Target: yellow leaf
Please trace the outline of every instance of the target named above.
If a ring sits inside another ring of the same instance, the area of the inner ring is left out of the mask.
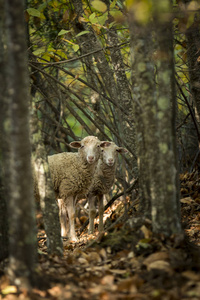
[[[13,285],[10,285],[6,287],[2,290],[2,294],[6,295],[11,293],[14,294],[12,293],[17,293],[17,287]]]
[[[189,11],[195,11],[199,9],[200,7],[200,3],[197,2],[199,1],[191,1],[188,6],[187,9]]]
[[[105,3],[99,0],[96,0],[92,2],[92,6],[97,10],[101,12],[105,12],[107,9],[107,7]]]
[[[126,5],[129,11],[132,11],[136,20],[140,23],[144,24],[148,23],[151,17],[152,9],[152,1],[148,0],[126,0]]]
[[[73,45],[74,45],[76,44],[64,38],[61,40],[63,40]]]
[[[72,46],[74,51],[77,52],[79,49],[79,45],[76,44]]]

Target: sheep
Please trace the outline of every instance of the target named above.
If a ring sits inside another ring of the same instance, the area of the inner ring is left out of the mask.
[[[103,203],[103,195],[109,192],[114,182],[115,178],[115,174],[117,163],[117,153],[126,153],[128,152],[125,148],[119,147],[113,142],[102,142],[101,147],[103,146],[101,157],[98,162],[97,168],[95,172],[93,181],[88,193],[87,197],[89,205],[89,228],[88,232],[89,234],[94,232],[94,219],[96,214],[95,199],[98,198],[99,216],[99,227],[98,225],[99,232],[103,231],[103,214],[104,210]]]
[[[78,148],[78,153],[66,153],[66,152],[48,156],[48,159],[51,177],[58,202],[60,214],[61,230],[61,236],[64,237],[67,235],[67,214],[69,219],[69,239],[72,241],[77,241],[77,237],[75,231],[75,206],[77,199],[78,195],[87,193],[91,184],[98,161],[100,157],[101,151],[100,145],[102,148],[104,146],[97,137],[93,136],[88,136],[80,141],[74,141],[70,143],[70,147],[74,148]]]

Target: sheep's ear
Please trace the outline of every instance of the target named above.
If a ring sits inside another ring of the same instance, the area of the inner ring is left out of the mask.
[[[128,150],[122,147],[119,147],[115,150],[118,151],[120,153],[128,153]]]
[[[107,141],[104,141],[100,143],[100,147],[107,147],[111,145],[111,142]]]
[[[69,144],[71,148],[80,148],[81,146],[81,142],[77,141],[74,141]]]

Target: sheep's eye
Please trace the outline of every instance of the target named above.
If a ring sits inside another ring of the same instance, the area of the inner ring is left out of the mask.
[[[81,145],[80,149],[81,147],[81,149],[84,148],[84,145]]]
[[[97,145],[98,149],[100,146],[101,145]]]

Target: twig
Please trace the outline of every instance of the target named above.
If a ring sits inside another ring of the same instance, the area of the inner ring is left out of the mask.
[[[70,63],[81,59],[88,56],[92,55],[101,51],[106,51],[104,50],[113,48],[117,47],[121,47],[120,46],[128,44],[130,42],[124,42],[118,45],[110,46],[106,46],[108,47],[98,49],[82,55],[78,57],[66,60],[55,62],[40,62],[36,61],[33,63],[39,64],[45,65],[43,64],[45,64],[49,66],[52,66],[65,63]],[[41,59],[43,58],[39,57],[37,58]]]
[[[178,129],[181,128],[185,123],[186,125],[186,122],[188,118],[190,115],[190,113],[188,113],[182,122],[183,123],[181,123],[176,127],[176,131],[180,130]]]
[[[29,65],[32,67],[34,67],[34,69],[40,72],[45,76],[46,76],[61,86],[66,90],[69,92],[70,92],[75,95],[75,94],[72,89],[71,89],[54,77],[41,69],[42,68],[36,67],[33,63],[29,62]],[[119,105],[117,101],[115,101],[111,98],[106,95],[106,94],[99,92],[95,90],[96,92],[110,102],[116,107],[122,111],[125,115],[128,115],[127,111],[120,105]],[[75,78],[78,79],[76,80],[83,81],[83,80],[79,78]],[[73,76],[75,76],[74,74]],[[94,91],[94,88],[93,89]]]
[[[191,107],[187,99],[187,98],[183,92],[183,91],[177,79],[176,82],[176,83],[178,87],[180,92],[184,99],[187,105],[193,121],[197,134],[198,138],[198,142],[200,143],[200,134],[197,122],[192,109],[191,108]]]
[[[191,173],[194,167],[195,163],[197,160],[200,153],[200,149],[198,149],[194,159],[191,166],[190,170],[190,174]]]

